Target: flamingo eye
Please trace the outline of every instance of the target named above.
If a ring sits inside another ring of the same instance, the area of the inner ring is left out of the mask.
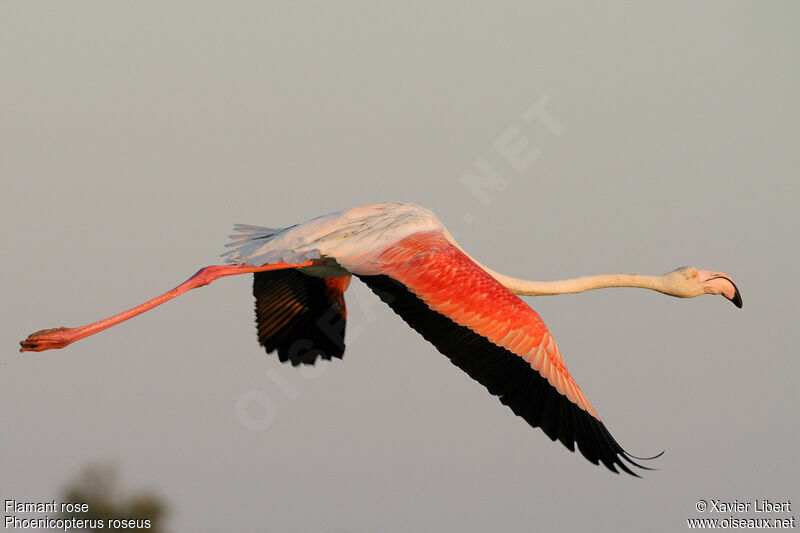
[[[692,278],[695,279],[697,278],[697,271],[693,271],[695,272],[692,272]]]

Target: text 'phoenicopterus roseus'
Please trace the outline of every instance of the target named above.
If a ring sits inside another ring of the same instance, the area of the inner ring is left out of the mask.
[[[228,265],[204,267],[183,284],[146,303],[103,320],[76,328],[57,328],[36,332],[20,343],[22,352],[60,348],[124,321],[191,290],[225,276],[255,272],[254,288],[259,341],[269,353],[277,350],[280,360],[294,365],[343,356],[346,313],[344,295],[353,274],[360,279],[416,331],[527,422],[574,451],[575,445],[590,462],[635,475],[626,463],[645,469],[615,441],[568,371],[559,350],[540,317],[515,294],[531,296],[573,293],[607,287],[640,287],[683,298],[720,293],[741,309],[743,300],[729,275],[685,266],[662,276],[615,274],[546,282],[520,280],[496,273],[466,255],[433,212],[412,204],[395,202],[353,208],[282,229],[237,225],[226,255]]]

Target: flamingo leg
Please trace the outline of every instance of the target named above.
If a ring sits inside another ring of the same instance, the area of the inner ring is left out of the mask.
[[[312,266],[318,263],[312,260],[301,263],[289,264],[282,262],[255,267],[243,265],[215,265],[204,267],[186,281],[173,289],[142,304],[120,313],[90,324],[74,328],[62,327],[42,330],[31,334],[24,340],[20,342],[20,352],[31,351],[40,351],[63,348],[76,341],[116,325],[162,304],[190,290],[204,286],[221,277],[257,272]]]

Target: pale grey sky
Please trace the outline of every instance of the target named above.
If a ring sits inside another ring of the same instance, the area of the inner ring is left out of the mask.
[[[366,3],[7,2],[0,3],[0,166],[4,262],[0,376],[0,498],[36,501],[56,498],[61,485],[89,461],[116,460],[129,487],[152,487],[170,500],[172,531],[308,532],[589,530],[683,531],[699,499],[800,499],[798,460],[797,200],[800,159],[800,6],[793,2],[715,2],[567,4],[485,3],[482,7],[455,2],[379,7]],[[256,341],[250,276],[226,279],[62,351],[19,356],[16,343],[34,329],[90,322],[152,297],[217,259],[233,222],[285,226],[350,206],[389,200],[412,201],[433,209],[472,256],[501,272],[540,280],[609,272],[662,273],[687,264],[731,273],[745,297],[741,312],[720,297],[680,300],[630,288],[528,300],[550,327],[576,380],[621,444],[637,456],[667,451],[644,481],[612,475],[530,428],[426,343],[357,281],[348,292],[350,342],[344,360],[301,372],[264,355]],[[495,148],[502,136],[526,138],[536,156],[513,166]],[[496,174],[491,187],[472,189],[461,179],[489,166]],[[547,113],[526,121],[525,112],[538,103]]]

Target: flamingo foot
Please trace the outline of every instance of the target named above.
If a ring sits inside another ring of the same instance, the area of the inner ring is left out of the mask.
[[[41,330],[31,334],[24,340],[20,342],[20,352],[33,351],[37,352],[52,349],[59,349],[65,347],[73,342],[73,336],[68,334],[74,329],[63,327]]]

